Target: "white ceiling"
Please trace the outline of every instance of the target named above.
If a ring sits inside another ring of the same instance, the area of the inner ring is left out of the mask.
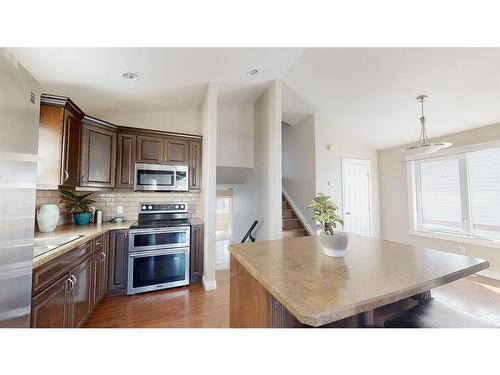
[[[12,48],[11,50],[42,85],[45,92],[70,96],[88,113],[102,118],[130,114],[165,111],[171,109],[196,107],[200,105],[208,81],[219,82],[220,103],[232,104],[253,102],[275,77],[283,79],[283,120],[293,125],[313,113],[326,117],[332,124],[368,144],[379,149],[417,141],[419,130],[419,108],[414,98],[420,94],[429,94],[426,110],[429,136],[437,136],[500,122],[500,49],[462,48],[155,48]],[[128,70],[136,71],[142,76],[137,82],[127,82],[121,78],[121,73]],[[249,79],[245,73],[255,67],[261,68],[261,73]]]
[[[295,62],[282,77],[289,87],[315,105],[314,111],[328,118],[331,123],[366,143],[378,149],[414,142],[418,139],[420,128],[420,109],[415,99],[420,94],[430,95],[426,105],[426,114],[428,118],[428,133],[430,137],[437,136],[500,122],[500,49],[460,48],[323,48],[319,49],[307,49]]]
[[[252,103],[268,86],[270,81],[280,76],[302,52],[303,48],[10,48],[18,59],[35,77],[42,85],[44,92],[68,96],[78,103],[86,113],[102,117],[151,112],[158,112],[174,109],[198,107],[201,103],[208,81],[219,82],[220,103]],[[126,70],[140,73],[140,79],[133,82],[126,81],[120,75]],[[251,79],[245,73],[256,67],[260,68],[259,74]]]

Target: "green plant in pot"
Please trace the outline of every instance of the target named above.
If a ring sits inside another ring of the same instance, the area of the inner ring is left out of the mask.
[[[323,249],[326,255],[334,257],[340,257],[344,256],[347,247],[348,237],[345,232],[335,231],[337,224],[343,225],[344,223],[343,219],[337,214],[338,206],[330,200],[331,197],[318,192],[312,203],[304,208],[313,210],[314,215],[311,221],[317,222],[322,230],[321,239]]]
[[[59,202],[65,205],[65,212],[68,214],[73,214],[75,224],[80,225],[86,225],[90,223],[92,215],[92,209],[90,206],[96,201],[88,198],[93,193],[87,193],[82,195],[78,195],[71,191],[65,190],[61,190],[60,192],[63,197]]]

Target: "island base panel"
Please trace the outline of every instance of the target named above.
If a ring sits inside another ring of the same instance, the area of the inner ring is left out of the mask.
[[[300,328],[313,327],[302,323],[275,298],[244,268],[238,260],[231,255],[230,260],[230,328]],[[382,326],[385,320],[401,312],[416,306],[424,294],[422,294],[396,302],[321,326],[325,328],[353,328],[371,326]]]

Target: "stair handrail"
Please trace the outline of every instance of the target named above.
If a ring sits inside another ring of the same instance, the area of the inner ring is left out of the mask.
[[[252,232],[254,228],[255,228],[258,223],[258,220],[255,220],[241,241],[241,243],[245,243],[249,237],[251,241],[251,242],[255,242],[256,239],[255,236],[252,236]]]

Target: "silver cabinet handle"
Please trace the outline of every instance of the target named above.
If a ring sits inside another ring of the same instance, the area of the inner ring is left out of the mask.
[[[350,215],[352,213],[350,212],[346,212],[346,215]]]
[[[74,284],[72,277],[71,279],[71,275],[69,279],[66,279],[68,280],[66,281],[70,283],[70,288],[67,288],[66,292],[69,293],[73,291],[74,290],[75,282]]]
[[[65,170],[64,171],[64,180],[62,181],[67,181],[69,177],[69,173]]]
[[[73,275],[72,275],[69,277],[73,280],[74,286],[75,287],[77,283],[77,280],[75,276]]]
[[[103,252],[99,253],[101,254],[101,259],[100,261],[101,263],[105,261],[106,257],[106,254]]]
[[[85,182],[85,174],[82,174],[81,177],[81,182]]]
[[[101,242],[96,242],[96,246],[100,246],[101,244]]]

